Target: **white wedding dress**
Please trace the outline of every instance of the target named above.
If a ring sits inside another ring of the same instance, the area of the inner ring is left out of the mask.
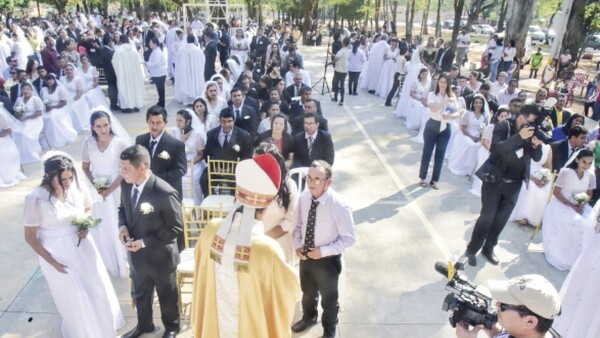
[[[600,282],[600,242],[600,234],[595,233],[590,241],[576,261],[564,282],[560,290],[561,314],[554,321],[553,326],[563,337],[592,338],[600,337],[600,322],[598,319],[600,315],[600,289],[598,286]],[[594,214],[597,214],[599,204],[596,204]]]
[[[465,135],[459,127],[451,145],[452,151],[448,161],[448,168],[452,174],[460,176],[468,176],[473,174],[477,165],[478,151],[480,147],[480,141],[475,142],[469,137]],[[479,138],[486,125],[486,117],[482,113],[478,119],[473,111],[466,111],[461,118],[461,126],[466,126],[467,132],[471,135]]]
[[[73,127],[70,114],[68,110],[68,105],[66,105],[61,108],[56,108],[49,111],[45,111],[43,115],[44,127],[45,134],[51,147],[56,148],[62,147],[76,140],[78,134]],[[53,93],[49,93],[48,87],[43,87],[41,91],[41,98],[50,105],[54,105],[63,100],[68,102],[68,95],[65,90],[65,89],[57,85]]]
[[[407,102],[408,108],[406,111],[406,127],[410,129],[416,130],[420,128],[429,118],[429,108],[425,106],[421,102],[414,98],[410,97],[409,101]],[[411,89],[418,98],[427,97],[429,92],[430,84],[430,80],[426,80],[424,84],[419,81],[414,81]]]
[[[386,98],[388,94],[392,87],[396,70],[396,60],[399,55],[399,48],[392,50],[390,46],[384,56],[388,58],[383,61],[380,73],[379,80],[376,90],[375,94],[382,98]]]
[[[0,138],[0,158],[9,159],[9,161],[5,161],[0,168],[0,188],[9,187],[18,184],[19,180],[26,178],[20,170],[21,163],[18,149],[11,135],[6,135],[1,137]],[[0,105],[0,132],[10,128],[17,120],[5,110],[3,106]]]
[[[95,241],[99,253],[109,273],[113,276],[122,278],[126,278],[128,275],[127,251],[119,239],[118,209],[120,202],[120,186],[109,195],[103,199],[101,197],[94,203],[92,208],[94,217],[102,219],[102,223],[96,228],[90,231]],[[86,162],[90,163],[90,170],[94,178],[108,178],[111,184],[119,175],[119,170],[120,154],[127,146],[124,140],[114,135],[106,149],[102,152],[98,149],[96,141],[93,136],[89,136],[84,141],[82,145],[82,162]]]
[[[65,76],[60,79],[62,86],[66,89],[68,96],[67,106],[70,113],[74,129],[79,132],[89,129],[91,112],[85,97],[84,84],[80,77],[76,76],[70,81]],[[84,93],[78,100],[74,100],[78,90],[80,90]]]
[[[12,127],[12,133],[14,141],[19,151],[22,165],[23,164],[40,161],[40,154],[42,150],[40,143],[40,134],[43,129],[43,120],[42,116],[41,116],[23,121],[17,120]],[[33,115],[37,111],[43,111],[43,103],[40,98],[36,96],[32,96],[27,102],[24,102],[22,97],[17,98],[15,106],[23,109],[22,116],[28,116]]]
[[[490,151],[481,145],[477,153],[477,162],[475,172],[485,163],[489,157]],[[481,197],[482,181],[475,175],[473,175],[471,188],[469,192],[477,197]],[[486,139],[491,145],[493,134],[494,124],[489,124],[484,130],[482,136],[482,140]]]
[[[38,227],[38,237],[41,244],[57,261],[65,266],[67,273],[60,273],[44,259],[39,257],[40,267],[48,284],[53,300],[62,320],[61,329],[63,338],[112,338],[116,336],[116,331],[124,326],[125,322],[114,290],[101,258],[99,255],[92,234],[82,240],[78,248],[77,228],[70,223],[74,216],[83,214],[85,208],[90,206],[91,201],[77,189],[77,185],[73,183],[67,193],[66,200],[62,202],[50,195],[48,191],[41,187],[36,188],[31,194],[26,197],[24,209],[24,226],[29,227]]]
[[[107,106],[107,101],[106,97],[99,86],[94,87],[95,78],[99,77],[99,73],[95,67],[90,65],[85,73],[81,67],[78,73],[82,80],[84,85],[83,89],[85,98],[88,104],[88,106],[92,108],[102,106]]]
[[[547,261],[559,270],[569,270],[593,234],[596,218],[589,205],[585,205],[582,215],[578,213],[553,197],[544,213],[542,230],[544,251]],[[574,203],[573,195],[596,188],[595,175],[589,171],[584,171],[583,178],[579,179],[575,170],[568,168],[562,168],[554,185],[560,187],[562,196]]]
[[[523,220],[527,220],[529,224],[537,226],[542,219],[546,207],[550,196],[552,183],[550,182],[541,187],[538,186],[531,181],[530,180],[528,188],[523,182],[518,199],[511,215],[508,221]],[[547,160],[551,152],[551,146],[543,143],[542,148],[542,156],[539,162],[531,160],[530,173],[534,176],[540,176],[540,171]]]
[[[184,189],[183,194],[183,199],[193,199],[195,205],[200,205],[202,201],[202,191],[200,185],[200,179],[202,172],[206,166],[205,161],[202,160],[192,166],[188,165],[186,174],[182,179],[183,186],[190,185],[190,178],[193,177],[193,181],[192,183],[193,189],[192,196],[190,196],[190,189]],[[194,128],[188,138],[184,143],[185,144],[186,160],[190,163],[196,155],[198,150],[203,150],[206,143],[206,134],[203,130]],[[181,130],[176,127],[170,129],[170,134],[177,139],[181,141]]]

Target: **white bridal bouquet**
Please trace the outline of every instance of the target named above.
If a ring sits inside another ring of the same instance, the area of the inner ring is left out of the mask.
[[[77,227],[79,231],[85,231],[96,227],[101,223],[102,219],[100,218],[96,219],[91,215],[79,215],[74,217],[71,221],[71,224],[76,227]],[[77,246],[78,248],[81,242],[81,238],[80,237]]]
[[[95,179],[94,177],[93,184],[94,188],[98,190],[102,189],[106,189],[110,186],[111,182],[109,178],[105,177],[96,177]]]
[[[589,196],[587,193],[583,192],[572,195],[574,199],[579,205],[582,205],[588,203],[590,200]]]

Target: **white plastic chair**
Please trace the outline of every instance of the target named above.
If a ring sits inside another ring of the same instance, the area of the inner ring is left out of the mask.
[[[295,182],[296,182],[298,188],[298,192],[301,193],[305,188],[305,177],[307,176],[309,169],[309,167],[297,167],[299,168],[294,168],[288,171],[288,175],[293,179],[295,178]]]

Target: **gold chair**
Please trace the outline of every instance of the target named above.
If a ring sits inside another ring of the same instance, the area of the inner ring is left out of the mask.
[[[194,165],[193,161],[187,161],[187,170],[186,174],[182,178],[182,204],[185,205],[190,206],[194,205],[194,181],[196,178],[194,175]]]
[[[181,261],[178,265],[176,271],[179,302],[179,308],[180,314],[183,314],[183,306],[182,299],[183,287],[186,285],[192,285],[195,265],[195,246],[200,236],[202,229],[214,218],[223,218],[223,213],[221,208],[212,209],[210,208],[203,208],[199,206],[190,206],[182,205],[183,226],[184,238],[184,249],[180,254]],[[185,293],[192,293],[190,291]]]
[[[221,207],[223,211],[228,212],[233,208],[235,191],[235,169],[239,161],[239,157],[236,161],[218,160],[214,160],[209,157],[207,159],[208,192],[209,196],[205,196],[201,204],[202,207],[210,209],[215,209]]]

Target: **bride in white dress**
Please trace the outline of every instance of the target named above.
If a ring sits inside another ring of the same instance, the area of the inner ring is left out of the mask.
[[[540,161],[531,160],[530,171],[531,175],[528,187],[523,183],[520,193],[512,213],[509,219],[523,225],[528,224],[537,226],[542,219],[551,191],[550,192],[552,179],[550,174],[552,169],[552,153],[551,146],[547,144],[542,144],[542,156]],[[548,174],[544,179],[544,172]]]
[[[43,116],[45,134],[51,147],[57,148],[62,147],[74,141],[77,137],[77,133],[73,127],[70,114],[66,105],[68,100],[68,95],[65,89],[59,86],[54,74],[50,73],[45,77],[46,86],[43,87],[40,94],[45,106],[45,112]]]
[[[99,73],[96,68],[90,64],[87,55],[81,55],[80,60],[81,65],[78,74],[83,82],[84,88],[83,86],[84,95],[89,107],[106,106],[107,102],[106,97],[99,86]]]
[[[386,98],[393,85],[394,77],[396,69],[396,61],[399,56],[398,40],[395,39],[390,40],[390,45],[384,55],[384,59],[379,78],[379,81],[375,93],[377,95],[380,97]]]
[[[237,56],[238,60],[240,61],[240,65],[244,65],[246,60],[248,57],[249,46],[248,41],[245,37],[242,29],[237,29],[235,36],[231,37],[230,45],[231,47],[231,56]]]
[[[61,83],[68,93],[68,108],[71,116],[74,129],[79,132],[88,129],[89,127],[90,110],[84,95],[84,84],[82,79],[75,74],[75,66],[72,64],[68,64],[65,68],[65,76],[60,78]]]
[[[451,146],[452,150],[448,163],[448,168],[453,175],[464,176],[473,175],[477,162],[477,154],[480,147],[480,139],[482,132],[487,125],[488,120],[488,116],[485,110],[485,98],[477,93],[473,99],[470,109],[463,113],[460,124],[460,129],[455,137]]]
[[[594,161],[593,152],[587,149],[576,151],[565,166],[560,171],[554,187],[553,197],[545,211],[543,218],[543,225],[542,229],[544,250],[547,261],[559,270],[569,270],[592,235],[596,220],[591,207],[586,203],[578,203],[574,198],[575,194],[586,193],[590,199],[593,190],[596,186],[594,173],[589,170]]]
[[[494,127],[497,122],[504,121],[509,117],[509,113],[508,109],[503,107],[499,109],[494,116],[490,119],[490,124],[485,128],[481,138],[480,147],[477,154],[477,162],[475,170],[476,171],[480,168],[489,157]],[[477,197],[481,197],[481,193],[482,181],[475,175],[473,175],[471,188],[469,192]]]
[[[193,166],[187,165],[188,172],[183,178],[183,185],[190,185],[189,178],[194,178],[192,183],[193,189],[190,195],[190,190],[184,190],[183,199],[193,199],[195,205],[200,205],[202,201],[202,191],[200,185],[200,178],[204,167],[202,164],[202,156],[206,141],[206,132],[199,126],[199,122],[193,123],[195,117],[197,120],[197,116],[186,109],[182,109],[177,112],[176,117],[176,127],[170,129],[170,134],[177,139],[181,141],[185,144],[186,160],[192,162]]]
[[[206,134],[211,130],[219,126],[219,120],[218,115],[213,115],[208,112],[208,106],[206,102],[203,98],[196,98],[192,105],[193,112],[197,119],[193,119],[193,123],[198,123],[193,125],[193,129],[202,130]]]
[[[53,300],[62,320],[61,326],[62,338],[112,338],[125,323],[115,292],[95,245],[93,238],[71,224],[73,217],[85,215],[91,213],[91,200],[88,194],[79,189],[84,187],[71,159],[64,155],[51,155],[44,163],[44,177],[41,185],[26,197],[24,209],[25,240],[38,255],[40,267],[48,284]]]
[[[43,106],[42,100],[38,97],[33,95],[33,91],[32,86],[28,83],[21,85],[22,96],[17,98],[15,105],[15,111],[20,111],[21,115],[16,123],[14,123],[12,128],[13,138],[19,150],[22,165],[23,164],[40,161],[41,146],[39,140],[43,127],[43,120],[42,116]]]
[[[218,84],[214,81],[207,81],[205,85],[204,98],[207,104],[206,106],[208,113],[217,117],[218,118],[220,114],[221,110],[227,107],[227,101],[219,95],[220,90]]]
[[[593,212],[596,218],[595,233],[589,243],[584,249],[576,261],[564,282],[560,291],[561,314],[554,321],[553,326],[563,337],[594,338],[600,337],[600,321],[598,321],[600,314],[600,289],[598,286],[600,282],[600,241],[600,225],[597,218],[600,212],[600,203],[596,203]]]
[[[418,79],[418,75],[421,69],[426,66],[421,62],[421,52],[419,48],[412,53],[411,60],[406,63],[405,70],[405,78],[399,99],[397,103],[395,111],[395,115],[399,118],[406,118],[407,116],[410,99],[410,89],[412,88],[412,84]],[[433,83],[437,84],[437,80]]]
[[[429,73],[427,68],[421,68],[418,75],[417,81],[414,81],[409,91],[410,99],[408,102],[409,106],[406,113],[406,127],[410,129],[419,129],[422,123],[423,119],[427,120],[429,117],[429,110],[427,106],[427,98],[431,84]]]
[[[20,161],[18,148],[11,136],[11,126],[18,121],[0,104],[0,158],[11,159],[10,161],[5,161],[0,168],[0,188],[9,187],[18,184],[19,180],[26,178],[20,170],[21,163]]]
[[[120,202],[120,185],[122,178],[119,172],[120,153],[132,142],[115,135],[112,126],[119,121],[103,110],[95,110],[91,117],[92,135],[86,138],[82,145],[82,168],[87,178],[94,186],[100,196],[94,203],[92,208],[94,217],[102,219],[102,223],[96,228],[90,231],[96,243],[97,248],[109,273],[115,277],[126,278],[128,274],[127,263],[127,253],[125,248],[120,242],[118,235],[118,209]]]

